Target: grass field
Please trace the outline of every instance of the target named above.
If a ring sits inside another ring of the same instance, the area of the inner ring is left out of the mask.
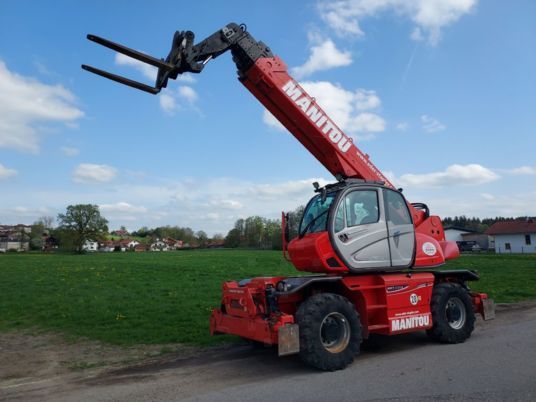
[[[231,337],[209,337],[208,332],[208,319],[211,308],[219,305],[221,283],[226,280],[266,275],[295,275],[297,271],[281,257],[281,252],[236,250],[198,250],[164,253],[117,253],[78,255],[56,254],[0,254],[0,330],[27,328],[60,331],[73,338],[83,337],[121,345],[176,343],[207,345],[232,339]],[[487,255],[469,255],[450,263],[446,268],[465,268],[478,270],[482,279],[471,286],[476,290],[488,292],[497,302],[511,302],[536,298],[536,255],[503,256]]]

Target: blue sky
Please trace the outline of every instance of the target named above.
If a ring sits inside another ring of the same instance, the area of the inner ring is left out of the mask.
[[[536,74],[536,4],[532,1],[419,0],[266,2],[160,1],[153,4],[141,1],[87,2],[49,1],[31,2],[2,0],[0,9],[0,223],[31,223],[42,215],[55,216],[72,203],[97,203],[112,228],[169,225],[187,226],[210,233],[226,233],[237,218],[256,214],[276,218],[282,209],[292,209],[312,196],[312,180],[333,181],[328,172],[289,134],[278,127],[254,97],[236,79],[235,67],[228,53],[209,63],[202,74],[182,77],[157,97],[108,81],[79,69],[85,63],[150,83],[153,72],[85,39],[90,32],[162,58],[167,54],[175,30],[193,30],[199,41],[230,22],[245,23],[254,37],[267,43],[332,117],[397,185],[402,186],[409,201],[426,203],[440,216],[466,215],[482,217],[536,215]]]

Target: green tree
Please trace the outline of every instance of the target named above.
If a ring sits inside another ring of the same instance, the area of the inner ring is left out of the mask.
[[[30,249],[35,250],[41,250],[43,246],[43,236],[47,230],[43,222],[39,218],[39,220],[35,222],[31,227],[30,238]]]
[[[289,212],[289,220],[288,222],[290,238],[288,239],[292,239],[298,236],[299,226],[302,217],[304,212],[305,207],[303,206],[299,206],[293,211]]]
[[[265,225],[265,229],[263,243],[263,248],[276,250],[280,250],[282,248],[281,225],[281,220],[266,220]]]
[[[53,228],[54,218],[50,216],[41,216],[35,224],[39,224],[42,225],[45,230],[49,231]]]
[[[88,240],[97,241],[103,239],[108,231],[108,222],[105,218],[101,216],[98,206],[90,204],[79,204],[68,206],[65,214],[58,214],[59,227],[63,234],[70,237],[75,250],[80,254],[83,250],[83,245]]]
[[[264,229],[264,219],[259,216],[250,216],[245,221],[245,228],[246,246],[253,248],[260,248],[262,244],[262,240]]]
[[[206,247],[206,246],[208,242],[208,236],[205,231],[199,230],[201,231],[196,232],[196,239],[200,247]]]
[[[236,248],[240,246],[241,236],[240,230],[236,228],[232,228],[228,233],[225,239],[225,247],[230,248]]]
[[[211,241],[214,242],[219,242],[223,240],[224,240],[224,236],[220,233],[216,233],[212,236]]]

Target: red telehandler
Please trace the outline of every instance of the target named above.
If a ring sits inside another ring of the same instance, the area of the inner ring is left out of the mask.
[[[260,277],[224,283],[221,307],[213,310],[210,320],[211,334],[232,334],[269,345],[278,344],[279,355],[298,353],[304,362],[321,370],[337,370],[348,366],[359,352],[361,342],[372,334],[392,335],[425,330],[432,339],[445,343],[459,343],[469,338],[474,328],[476,312],[489,319],[494,317],[494,304],[487,294],[471,292],[466,282],[480,279],[475,272],[466,270],[435,270],[447,260],[460,256],[455,242],[446,241],[440,217],[431,215],[424,203],[409,203],[369,159],[290,75],[285,64],[262,42],[256,41],[243,26],[231,23],[195,45],[192,31],[175,32],[169,55],[164,59],[157,59],[94,35],[86,36],[92,41],[158,68],[158,75],[154,87],[84,65],[84,69],[126,85],[154,94],[167,86],[167,81],[187,72],[199,74],[210,60],[229,50],[238,70],[238,80],[336,177],[336,182],[322,187],[313,182],[315,195],[306,206],[296,238],[290,240],[286,214],[282,215],[284,254],[298,270],[315,274],[295,277]]]

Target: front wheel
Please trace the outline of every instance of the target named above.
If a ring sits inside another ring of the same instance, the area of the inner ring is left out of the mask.
[[[345,298],[339,295],[330,293],[320,293],[312,296],[302,303],[296,313],[296,321],[299,326],[300,336],[300,357],[306,364],[322,370],[332,371],[342,369],[352,362],[359,351],[362,335],[361,325],[359,315],[352,304]]]
[[[434,287],[432,297],[431,308],[433,327],[427,331],[428,336],[434,340],[445,343],[459,343],[463,342],[470,337],[474,328],[475,316],[473,309],[471,298],[467,290],[458,284],[452,283],[440,283]]]

